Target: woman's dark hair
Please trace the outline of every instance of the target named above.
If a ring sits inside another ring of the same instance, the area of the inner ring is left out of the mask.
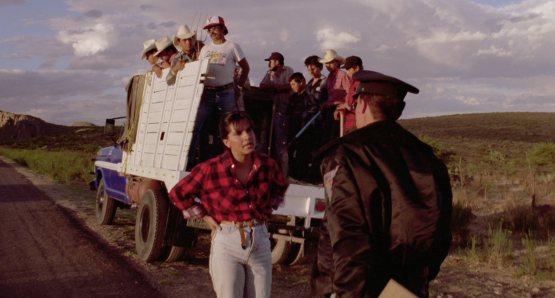
[[[226,112],[228,113],[223,114],[220,120],[219,129],[221,139],[227,139],[228,135],[231,131],[231,127],[238,125],[241,120],[247,120],[252,129],[254,129],[254,124],[252,119],[246,112],[238,111]]]
[[[306,58],[304,62],[305,66],[307,67],[310,65],[314,65],[317,67],[323,67],[323,64],[319,62],[319,57],[315,55],[314,55]]]

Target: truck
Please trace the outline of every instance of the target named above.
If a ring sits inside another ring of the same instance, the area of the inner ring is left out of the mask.
[[[124,124],[115,145],[99,150],[95,159],[94,168],[95,179],[91,183],[91,187],[96,190],[96,219],[99,225],[111,225],[117,209],[137,208],[135,227],[135,244],[138,257],[145,262],[161,261],[172,262],[179,260],[187,249],[194,248],[199,238],[199,234],[210,230],[202,219],[184,219],[182,213],[168,200],[168,192],[182,179],[190,173],[187,166],[189,162],[188,157],[194,124],[204,86],[203,84],[209,65],[207,59],[189,63],[178,74],[175,84],[171,86],[151,72],[133,77],[127,87],[127,111]],[[283,202],[268,220],[273,264],[300,264],[306,260],[307,249],[318,236],[318,228],[325,211],[324,190],[322,186],[298,183],[291,183],[287,191]],[[263,148],[271,142],[269,135],[272,101],[255,89],[245,95],[245,107],[255,122],[255,133]],[[115,118],[106,119],[105,134],[116,136]],[[211,143],[217,148],[216,143],[211,136]],[[169,70],[164,70],[163,79]]]

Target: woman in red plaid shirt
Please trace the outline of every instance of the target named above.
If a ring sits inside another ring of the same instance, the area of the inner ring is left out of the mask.
[[[217,297],[269,297],[272,277],[271,266],[271,251],[267,223],[268,216],[281,204],[288,185],[274,160],[264,154],[255,152],[256,141],[254,133],[252,120],[246,113],[234,111],[224,114],[220,122],[220,134],[224,144],[228,149],[221,155],[197,166],[172,189],[169,196],[174,205],[182,210],[185,218],[202,218],[211,228],[212,243],[210,257],[210,272]],[[201,204],[195,202],[195,198],[200,198]]]

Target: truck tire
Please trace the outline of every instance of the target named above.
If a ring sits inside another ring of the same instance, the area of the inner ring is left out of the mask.
[[[168,247],[169,253],[168,251],[168,255],[165,260],[166,263],[170,263],[174,262],[179,261],[184,254],[187,249],[188,248],[176,246],[170,246],[172,247]]]
[[[117,207],[115,203],[115,200],[107,195],[103,179],[102,178],[98,186],[96,197],[96,219],[98,224],[103,225],[107,225],[111,224],[114,218],[116,211]]]
[[[168,211],[168,205],[167,200],[163,194],[160,191],[149,189],[143,196],[139,205],[136,218],[135,231],[135,241],[138,257],[145,262],[152,262],[158,259],[163,251],[164,245],[163,247]]]
[[[281,264],[285,262],[288,258],[291,252],[292,246],[292,242],[282,239],[278,239],[270,238],[271,246],[272,265]],[[278,230],[278,234],[287,234],[287,230]]]
[[[304,264],[307,260],[307,258],[305,254],[304,244],[298,243],[292,243],[292,248],[290,252],[289,256],[285,262],[283,262],[287,265],[300,265]]]

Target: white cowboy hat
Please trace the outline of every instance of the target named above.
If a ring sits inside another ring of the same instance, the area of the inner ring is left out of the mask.
[[[167,37],[164,37],[156,41],[156,47],[158,51],[158,52],[154,54],[154,56],[158,56],[161,52],[173,44],[171,40]]]
[[[193,38],[193,40],[196,40],[196,31],[191,31],[187,25],[181,25],[178,30],[177,34],[173,36],[173,44],[179,51],[183,51],[177,40],[178,38],[180,39],[184,39]]]
[[[149,39],[151,40],[146,41],[143,43],[144,49],[142,52],[141,56],[141,60],[145,59],[146,57],[146,53],[154,49],[156,49],[155,39]]]
[[[335,50],[331,49],[327,49],[325,52],[325,56],[324,58],[320,58],[319,61],[321,63],[326,63],[330,62],[334,60],[337,60],[342,64],[344,60],[344,58],[338,55]]]

